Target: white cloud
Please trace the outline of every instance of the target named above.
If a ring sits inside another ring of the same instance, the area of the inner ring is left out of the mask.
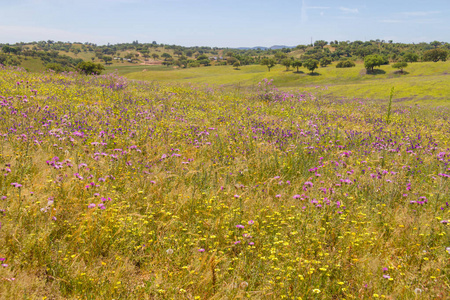
[[[345,13],[351,13],[355,14],[359,13],[359,10],[356,8],[355,8],[339,7],[340,10]]]

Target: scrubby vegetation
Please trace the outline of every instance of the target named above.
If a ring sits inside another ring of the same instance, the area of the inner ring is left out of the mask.
[[[11,298],[156,299],[231,299],[247,297],[254,299],[415,299],[445,299],[450,292],[449,185],[450,169],[449,110],[445,108],[423,108],[393,103],[341,98],[322,98],[318,93],[280,92],[268,79],[249,89],[226,89],[209,85],[188,85],[130,81],[116,75],[87,76],[76,73],[31,73],[3,66],[0,70],[0,159],[2,175],[0,179],[0,261],[0,294]]]
[[[168,67],[185,68],[233,65],[238,61],[241,66],[264,64],[268,59],[276,64],[291,65],[296,60],[303,62],[313,59],[320,62],[321,67],[325,67],[333,62],[338,62],[343,60],[356,61],[363,61],[369,56],[377,55],[387,62],[409,62],[446,60],[450,47],[448,43],[436,41],[429,43],[410,44],[396,43],[392,41],[374,40],[364,42],[360,41],[335,41],[327,42],[320,39],[311,45],[300,45],[293,47],[280,46],[271,48],[241,48],[237,49],[213,47],[186,47],[174,45],[159,44],[155,42],[149,43],[141,43],[137,41],[112,45],[98,45],[91,43],[73,43],[49,40],[29,43],[19,43],[14,45],[0,44],[1,51],[6,55],[0,56],[0,63],[8,65],[20,66],[24,65],[22,59],[37,59],[41,61],[40,67],[43,71],[46,65],[52,63],[60,64],[63,69],[74,70],[77,64],[83,61],[101,62],[107,65],[137,64],[152,65],[164,65]]]

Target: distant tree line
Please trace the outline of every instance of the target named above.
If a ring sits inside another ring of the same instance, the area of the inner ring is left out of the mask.
[[[299,72],[298,68],[303,66],[312,72],[319,67],[325,67],[332,64],[339,68],[355,67],[355,61],[363,61],[368,71],[385,64],[402,62],[409,63],[421,61],[443,61],[447,59],[450,47],[450,43],[435,41],[428,43],[408,44],[382,40],[358,41],[333,41],[317,40],[311,45],[301,45],[291,48],[281,48],[276,49],[260,48],[244,49],[209,47],[205,46],[185,47],[177,45],[159,44],[155,41],[148,43],[140,43],[136,40],[130,43],[99,45],[92,43],[67,42],[49,40],[28,43],[0,44],[0,63],[8,65],[20,65],[21,59],[28,57],[38,58],[49,68],[60,71],[75,70],[82,61],[77,54],[91,52],[92,62],[99,60],[109,65],[113,60],[133,62],[146,61],[152,59],[168,67],[173,66],[183,68],[218,65],[230,65],[237,69],[241,66],[256,64],[265,65],[269,70],[277,64],[285,66],[287,72],[291,66]],[[73,53],[72,57],[61,53]]]

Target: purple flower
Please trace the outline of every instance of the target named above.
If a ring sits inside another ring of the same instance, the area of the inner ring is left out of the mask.
[[[198,248],[198,252],[205,252],[205,249],[204,248],[200,248],[199,250]]]
[[[245,227],[243,225],[239,224],[235,226],[240,229],[244,229]]]
[[[94,203],[92,203],[88,205],[88,208],[92,208],[96,207],[96,204]]]
[[[255,223],[253,222],[255,221],[252,220],[248,221],[249,226],[250,225],[253,225]]]

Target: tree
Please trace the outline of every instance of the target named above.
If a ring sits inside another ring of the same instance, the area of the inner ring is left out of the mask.
[[[169,58],[172,58],[172,56],[168,53],[164,53],[160,56],[163,57],[166,62]]]
[[[320,62],[315,59],[309,59],[303,63],[303,66],[307,68],[307,69],[311,71],[311,74],[313,74],[314,70],[318,68]]]
[[[398,69],[400,69],[400,72],[403,73],[403,69],[407,67],[408,66],[407,62],[398,62],[394,64],[393,63],[392,67]]]
[[[282,61],[282,60],[287,58],[287,54],[280,51],[277,51],[274,56],[275,58],[278,62],[278,63]]]
[[[437,48],[438,49],[434,49],[430,50],[424,52],[423,57],[423,61],[431,61],[436,62],[440,60],[442,61],[446,61],[448,54],[448,53],[446,50]]]
[[[435,48],[436,48],[442,45],[442,43],[438,41],[432,41],[434,42],[430,42],[430,45],[434,47]]]
[[[131,61],[134,57],[135,56],[131,53],[127,53],[124,57],[126,59],[130,59]]]
[[[174,64],[174,59],[171,57],[166,60],[162,62],[162,64],[167,66],[168,68],[169,66]]]
[[[146,50],[141,50],[140,52],[144,58],[148,58],[149,56],[149,50],[145,49]]]
[[[235,61],[233,64],[233,66],[237,71],[239,69],[240,63],[239,61]]]
[[[229,65],[234,65],[235,62],[239,61],[237,58],[233,57],[229,57],[226,59],[226,63]]]
[[[199,63],[205,66],[210,66],[211,64],[210,60],[207,55],[203,54],[201,56],[200,54],[197,58],[198,63]]]
[[[77,70],[86,75],[92,75],[92,74],[96,75],[100,75],[103,70],[105,69],[103,65],[99,63],[97,64],[92,62],[86,61],[82,61],[84,62],[80,62],[77,66]]]
[[[102,59],[104,60],[105,64],[108,64],[114,59],[110,56],[103,56]]]
[[[323,40],[318,40],[314,42],[314,46],[316,47],[320,47],[322,49],[329,43]]]
[[[303,51],[304,51],[308,48],[307,47],[306,45],[300,45],[296,46],[296,49]]]
[[[417,62],[418,60],[418,55],[416,53],[408,52],[403,55],[403,61],[408,62]]]
[[[384,58],[379,55],[369,55],[365,57],[364,61],[364,65],[367,71],[369,71],[373,72],[374,68],[375,67],[379,67],[385,63],[385,62]]]
[[[272,58],[263,58],[261,61],[261,65],[263,65],[267,66],[269,72],[272,67],[276,65],[276,61]]]
[[[154,60],[158,59],[159,57],[159,55],[155,53],[152,53],[151,55]]]
[[[332,62],[331,58],[327,57],[323,57],[320,61],[320,65],[321,67],[325,67],[331,64]]]
[[[299,71],[299,67],[303,66],[302,65],[302,62],[298,60],[294,60],[292,63],[292,67],[295,67],[297,70],[297,74]]]
[[[191,56],[195,53],[191,50],[187,50],[186,52],[186,56],[189,57],[193,57]]]
[[[282,60],[281,64],[285,66],[286,67],[286,71],[288,71],[290,66],[291,66],[292,62],[291,60],[286,58],[287,59]]]

